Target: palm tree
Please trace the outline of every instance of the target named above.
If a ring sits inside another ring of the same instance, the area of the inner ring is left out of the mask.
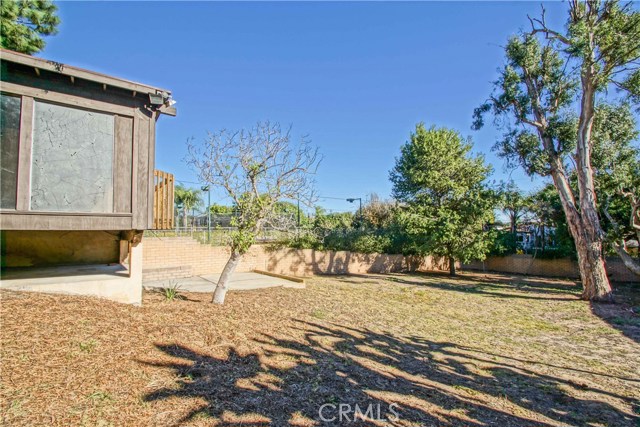
[[[175,187],[174,198],[176,205],[178,209],[182,209],[183,215],[183,225],[186,230],[187,224],[187,219],[188,211],[202,204],[201,196],[201,192],[199,189],[187,188],[181,184],[180,184]]]

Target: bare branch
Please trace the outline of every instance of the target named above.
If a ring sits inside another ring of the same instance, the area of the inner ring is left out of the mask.
[[[547,26],[545,17],[546,11],[543,4],[541,4],[541,18],[531,18],[528,14],[527,17],[530,23],[532,29],[530,34],[533,35],[540,33],[544,35],[547,40],[556,40],[568,45],[570,44],[570,40],[563,35],[556,31],[551,29]]]

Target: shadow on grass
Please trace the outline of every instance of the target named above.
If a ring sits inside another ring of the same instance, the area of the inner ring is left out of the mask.
[[[455,276],[437,272],[420,272],[408,274],[392,274],[379,277],[380,279],[399,284],[445,290],[450,291],[478,294],[496,298],[508,298],[563,301],[578,299],[582,288],[574,282],[567,283],[556,280],[513,275],[513,276],[495,275],[485,276],[462,274]],[[348,278],[351,277],[370,279],[376,275],[352,275],[341,277],[340,281],[354,284],[362,283]]]
[[[615,304],[611,304],[591,303],[592,312],[601,318],[613,327],[621,331],[623,334],[636,342],[640,343],[640,284],[626,283],[613,283],[614,295]]]
[[[606,400],[615,400],[637,405],[635,401],[578,382],[540,373],[517,366],[506,359],[449,343],[377,333],[367,329],[354,329],[339,325],[301,322],[297,323],[300,335],[297,339],[263,335],[254,342],[260,349],[259,353],[241,354],[231,347],[225,357],[214,357],[185,346],[174,344],[156,346],[164,353],[181,361],[143,363],[172,370],[176,378],[175,386],[159,389],[145,396],[145,401],[160,401],[168,399],[195,399],[207,402],[175,421],[175,425],[201,418],[215,418],[223,425],[328,425],[424,425],[483,426],[487,425],[512,426],[586,425],[590,423],[601,425],[632,426],[640,417],[622,412]],[[353,420],[357,404],[364,419]],[[394,422],[395,412],[400,418]]]

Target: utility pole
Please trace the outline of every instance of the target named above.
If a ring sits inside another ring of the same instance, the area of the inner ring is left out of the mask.
[[[207,212],[207,243],[210,243],[211,231],[211,213],[210,208],[211,204],[210,189],[210,185],[206,185],[206,186],[201,187],[202,191],[207,191],[208,195]]]
[[[355,202],[357,199],[359,202],[359,217],[362,218],[362,198],[348,198],[345,200],[351,203]]]

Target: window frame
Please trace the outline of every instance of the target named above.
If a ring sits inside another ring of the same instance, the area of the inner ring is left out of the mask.
[[[7,214],[17,214],[55,216],[117,217],[133,218],[136,171],[137,130],[138,122],[136,108],[128,107],[90,99],[2,81],[1,91],[3,95],[21,98],[20,124],[18,148],[18,164],[16,194],[16,209],[0,209],[0,213]],[[64,107],[111,115],[114,119],[114,150],[112,162],[112,183],[113,189],[112,212],[58,211],[31,210],[30,206],[31,202],[32,151],[33,146],[35,105],[36,101],[54,104]],[[115,211],[118,206],[116,188],[116,176],[119,172],[116,166],[116,152],[119,146],[118,135],[116,129],[119,116],[132,121],[131,135],[132,161],[129,166],[131,173],[131,192],[128,212],[119,212]]]
[[[19,100],[20,106],[18,124],[18,140],[16,146],[17,151],[16,156],[16,163],[15,182],[13,198],[14,204],[13,202],[14,208],[0,208],[2,210],[12,211],[16,210],[18,205],[17,196],[17,191],[19,176],[18,170],[19,166],[19,155],[20,145],[22,117],[22,106],[23,100],[21,96],[7,93],[4,91],[0,91],[0,95],[4,97],[5,96],[17,99]]]

